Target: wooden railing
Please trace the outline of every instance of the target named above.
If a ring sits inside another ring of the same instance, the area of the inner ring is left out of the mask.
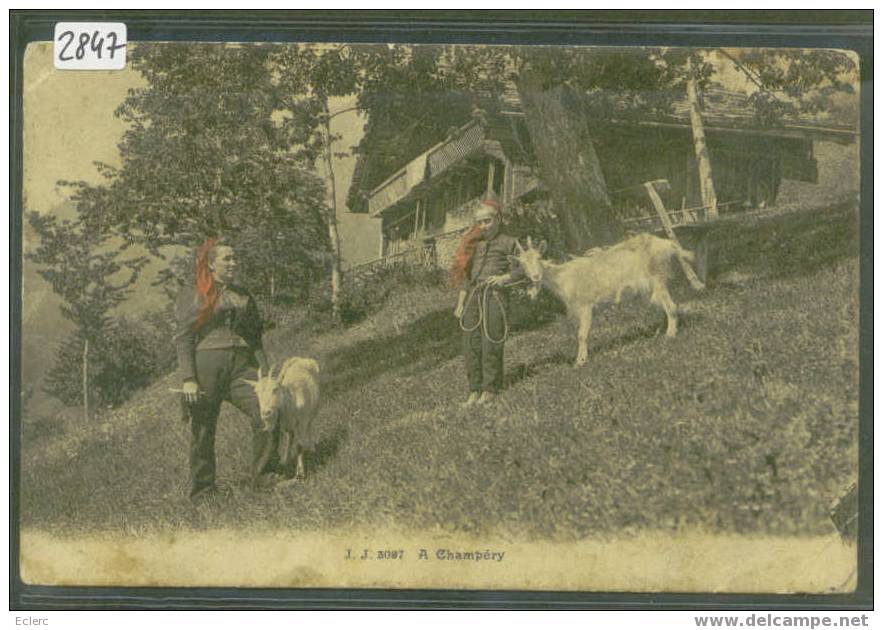
[[[350,267],[343,272],[347,281],[359,281],[367,279],[375,275],[381,271],[404,266],[420,266],[432,269],[436,268],[447,269],[450,265],[462,235],[468,228],[460,228],[447,232],[422,238],[411,247],[392,254]]]
[[[697,206],[668,212],[671,222],[675,227],[685,225],[706,223],[709,219],[708,212],[710,206]],[[661,229],[660,219],[652,209],[648,209],[648,213],[637,216],[633,216],[620,219],[627,231],[656,231]],[[719,209],[743,203],[739,201],[731,201],[717,204]]]
[[[610,196],[614,214],[628,231],[659,231],[662,227],[659,215],[643,183],[613,192]],[[706,205],[677,209],[670,209],[664,199],[667,188],[667,180],[658,180],[660,185],[657,192],[662,194],[661,200],[666,206],[668,216],[672,225],[676,227],[684,225],[705,223],[711,220],[709,211],[710,207]],[[716,204],[718,209],[741,205],[742,201],[734,200]]]

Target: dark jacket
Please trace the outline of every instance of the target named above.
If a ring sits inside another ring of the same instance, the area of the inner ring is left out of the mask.
[[[519,280],[524,276],[522,267],[507,257],[512,256],[517,256],[518,250],[515,238],[501,232],[489,240],[481,240],[477,242],[475,251],[467,267],[467,272],[470,285],[475,285],[495,275],[510,273],[513,282]]]
[[[194,330],[201,301],[201,297],[193,286],[185,286],[179,292],[176,303],[177,330],[174,338],[182,380],[195,379],[195,354],[196,350],[225,349],[239,347],[249,348],[253,353],[262,349],[262,322],[256,303],[250,294],[242,288],[234,286],[227,287],[223,290],[213,315],[198,330]]]

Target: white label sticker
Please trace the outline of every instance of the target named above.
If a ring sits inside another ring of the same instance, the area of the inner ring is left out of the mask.
[[[65,70],[117,70],[125,68],[126,60],[127,29],[125,23],[81,22],[65,22],[55,24],[54,45],[54,68]]]

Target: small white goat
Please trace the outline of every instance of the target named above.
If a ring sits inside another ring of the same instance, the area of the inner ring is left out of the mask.
[[[603,303],[619,303],[625,290],[649,296],[650,301],[663,309],[667,317],[667,336],[672,337],[677,333],[677,307],[667,289],[671,262],[677,256],[695,290],[702,290],[704,286],[692,272],[693,254],[672,241],[647,234],[640,234],[611,247],[590,250],[584,255],[559,265],[542,259],[546,244],[542,243],[535,249],[529,237],[527,250],[518,245],[519,255],[515,258],[532,284],[528,292],[534,300],[542,287],[548,288],[564,302],[569,316],[578,322],[578,350],[575,366],[583,366],[587,360],[587,343],[594,306]]]
[[[305,478],[304,452],[315,447],[314,421],[318,411],[319,399],[319,367],[315,359],[292,357],[285,361],[276,377],[272,376],[273,366],[265,376],[258,370],[258,381],[243,380],[254,388],[259,403],[262,421],[264,430],[273,430],[278,423],[281,433],[279,452],[281,465],[284,470],[289,464],[292,446],[296,452],[296,466],[295,479]]]

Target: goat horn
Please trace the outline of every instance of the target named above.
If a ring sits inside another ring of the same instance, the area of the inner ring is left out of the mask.
[[[532,239],[530,235],[527,238],[527,243],[528,249],[532,249],[533,248]]]
[[[520,242],[516,239],[515,242],[518,250],[520,254],[524,254],[525,253],[525,249],[522,246]]]
[[[259,382],[262,378],[262,369],[259,365],[257,375],[257,379]]]
[[[278,366],[274,363],[275,364],[271,364],[267,377],[271,379],[272,379],[272,374],[275,367],[277,367]]]

